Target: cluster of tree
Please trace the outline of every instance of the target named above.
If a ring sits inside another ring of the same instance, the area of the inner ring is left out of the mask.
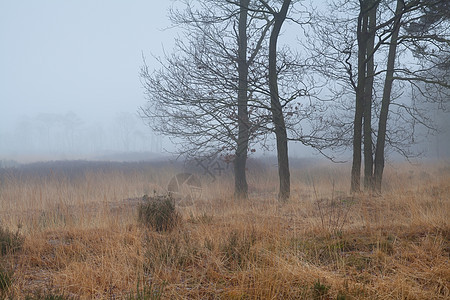
[[[3,128],[1,135],[0,154],[29,155],[46,153],[51,155],[100,154],[107,152],[136,152],[143,151],[162,152],[162,142],[161,138],[147,131],[139,117],[134,114],[123,112],[119,113],[108,123],[103,120],[97,120],[93,123],[84,120],[74,112],[68,112],[64,114],[54,113],[42,113],[31,116],[25,116],[19,119],[13,128],[8,131]]]
[[[351,191],[360,191],[361,164],[364,160],[364,186],[367,190],[380,192],[387,144],[408,157],[408,148],[415,136],[414,126],[419,124],[434,129],[421,104],[427,101],[443,105],[449,98],[450,32],[449,3],[443,0],[340,0],[327,3],[330,10],[310,9],[297,0],[185,0],[181,10],[172,9],[169,16],[174,24],[184,29],[184,36],[177,38],[173,52],[160,59],[161,69],[152,70],[144,63],[140,74],[148,102],[141,110],[141,115],[154,130],[176,138],[180,153],[198,155],[213,150],[234,156],[235,197],[247,198],[246,161],[255,144],[266,146],[267,136],[275,133],[280,185],[279,199],[286,202],[290,195],[290,182],[288,152],[288,141],[298,141],[333,159],[337,150],[351,147],[353,151],[352,182]],[[285,22],[302,32],[300,41],[279,47],[278,40]]]
[[[352,132],[353,160],[351,179],[351,189],[354,193],[360,190],[360,184],[362,157],[364,162],[364,189],[381,193],[381,185],[387,143],[406,157],[413,155],[410,150],[415,138],[415,126],[420,125],[433,130],[433,123],[423,104],[427,102],[435,103],[440,107],[449,102],[450,82],[449,72],[450,46],[450,7],[448,1],[432,0],[434,1],[404,0],[387,1],[375,0],[361,0],[357,1],[337,1],[332,4],[335,14],[331,17],[321,16],[320,21],[322,25],[316,32],[322,47],[311,47],[317,57],[326,57],[325,62],[315,60],[315,65],[319,65],[319,73],[339,84],[340,90],[333,90],[334,95],[354,94],[354,100],[348,111],[355,112],[351,123],[341,122],[337,128],[345,128]],[[336,31],[336,26],[340,26],[340,30]],[[324,52],[324,45],[328,50]]]

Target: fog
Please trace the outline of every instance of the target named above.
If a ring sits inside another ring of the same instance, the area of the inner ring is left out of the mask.
[[[123,1],[116,0],[102,1],[79,0],[75,1],[39,1],[27,0],[19,1],[8,0],[0,2],[0,95],[0,160],[11,159],[22,161],[49,159],[99,159],[113,157],[114,153],[141,153],[140,159],[147,156],[155,156],[175,150],[169,139],[155,134],[137,116],[138,107],[146,104],[139,76],[143,54],[150,67],[157,65],[153,55],[157,56],[170,51],[178,31],[171,27],[166,13],[172,1],[145,0]],[[433,157],[448,157],[450,148],[448,115],[440,114],[435,117],[440,120],[441,134],[436,137],[429,137],[422,147],[427,154]],[[292,143],[290,153],[295,157],[312,156],[314,152],[298,143]]]
[[[167,10],[172,1],[55,1],[0,1],[0,39],[2,43],[0,50],[0,115],[0,157],[7,158],[28,155],[58,158],[73,157],[115,151],[154,151],[161,152],[163,139],[154,135],[137,117],[138,107],[145,104],[139,76],[139,69],[142,64],[142,55],[146,56],[148,64],[154,62],[152,55],[162,55],[164,47],[170,48],[176,32],[172,30],[162,30],[170,25],[167,15]]]

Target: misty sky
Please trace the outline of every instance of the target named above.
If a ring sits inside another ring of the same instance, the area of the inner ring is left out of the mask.
[[[73,111],[89,118],[108,117],[118,111],[135,111],[138,106],[144,104],[138,75],[142,60],[141,56],[142,50],[147,57],[151,53],[160,54],[164,44],[170,44],[172,40],[170,33],[160,30],[170,24],[167,18],[167,9],[171,1],[148,0],[138,1],[94,1],[88,0],[66,1],[49,0],[43,1],[23,1],[12,0],[0,2],[0,66],[0,100],[2,104],[1,123],[5,126],[19,116],[41,112],[60,112]]]
[[[86,121],[111,119],[119,112],[135,113],[139,107],[145,103],[139,78],[139,69],[142,64],[142,52],[146,56],[148,62],[152,62],[151,54],[161,55],[164,46],[170,48],[175,32],[162,30],[171,24],[167,17],[167,10],[173,1],[147,0],[121,1],[117,0],[100,1],[84,0],[69,1],[47,0],[43,1],[27,0],[0,0],[0,101],[1,105],[0,126],[4,131],[14,125],[18,119],[34,116],[40,113],[51,113],[64,114],[72,111]]]
[[[130,1],[108,0],[42,0],[1,0],[0,8],[0,160],[20,149],[27,148],[43,151],[57,149],[63,150],[85,147],[84,151],[102,151],[111,146],[119,151],[146,151],[153,142],[151,130],[143,125],[138,118],[130,121],[130,117],[135,116],[139,107],[146,104],[139,76],[143,53],[150,68],[158,66],[151,55],[161,56],[164,50],[170,54],[177,29],[169,29],[168,10],[174,1],[168,0],[134,0]],[[81,119],[83,125],[78,126],[79,137],[72,128],[48,129],[44,123],[42,128],[35,128],[41,114],[51,114],[63,116],[75,115]],[[292,143],[289,151],[304,156],[312,153],[311,149]],[[108,134],[118,139],[112,142]],[[128,136],[132,126],[133,137]],[[26,133],[33,130],[35,136]],[[28,138],[33,140],[22,145]],[[57,144],[53,138],[60,139]]]
[[[134,141],[133,147],[128,148],[129,139],[117,137],[117,141],[107,141],[106,135],[119,135],[127,130],[127,124],[113,124],[119,118],[125,119],[136,114],[139,107],[146,104],[139,76],[139,70],[142,65],[142,53],[146,57],[147,65],[158,67],[152,55],[160,56],[165,51],[170,54],[178,30],[169,28],[168,11],[173,2],[169,0],[98,1],[86,0],[67,1],[49,0],[42,1],[28,0],[0,0],[0,104],[0,159],[9,157],[16,158],[18,154],[38,151],[50,152],[56,157],[55,149],[65,152],[72,148],[94,151],[112,150],[127,151],[154,150],[151,130],[141,123],[138,134],[140,141]],[[39,123],[50,114],[64,116],[74,113],[82,122],[77,131],[93,132],[78,138],[78,145],[74,145],[73,138],[67,136],[74,133],[65,129],[35,128],[48,125]],[[170,147],[168,140],[163,148]],[[141,139],[149,139],[145,144]]]

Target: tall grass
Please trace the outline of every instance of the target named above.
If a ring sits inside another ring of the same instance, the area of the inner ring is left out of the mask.
[[[233,200],[232,178],[225,176],[214,182],[202,178],[202,195],[189,205],[174,205],[181,218],[170,231],[158,231],[152,226],[140,226],[138,215],[142,195],[165,195],[165,186],[178,169],[152,166],[136,168],[121,166],[110,168],[91,168],[72,173],[65,168],[50,172],[45,168],[37,172],[4,171],[0,176],[0,220],[5,231],[14,233],[19,225],[23,243],[18,251],[6,253],[2,259],[10,270],[13,266],[12,278],[8,277],[8,297],[21,299],[35,295],[54,295],[58,297],[92,299],[188,299],[218,298],[250,299],[448,299],[450,295],[449,227],[450,203],[450,168],[444,164],[437,166],[396,166],[386,171],[385,193],[379,197],[364,194],[353,197],[347,193],[349,166],[323,165],[292,170],[292,200],[286,204],[278,204],[276,170],[249,172],[250,199],[246,201]]]

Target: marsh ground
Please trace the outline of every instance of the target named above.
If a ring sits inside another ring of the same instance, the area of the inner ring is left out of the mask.
[[[0,273],[10,275],[8,284],[0,285],[0,296],[9,299],[67,298],[84,299],[400,299],[450,299],[450,164],[446,162],[418,165],[390,165],[386,171],[383,196],[349,195],[349,167],[345,165],[313,164],[292,169],[292,200],[282,205],[276,201],[277,180],[275,168],[249,168],[250,200],[236,202],[232,196],[232,178],[223,174],[213,183],[208,177],[202,178],[202,191],[190,201],[177,202],[176,209],[182,218],[173,231],[157,232],[143,226],[137,220],[137,206],[142,195],[164,195],[169,180],[180,171],[177,167],[140,163],[116,163],[62,162],[31,165],[17,169],[3,169],[0,176],[0,213],[1,227],[20,239],[17,251],[4,251],[0,257]]]

